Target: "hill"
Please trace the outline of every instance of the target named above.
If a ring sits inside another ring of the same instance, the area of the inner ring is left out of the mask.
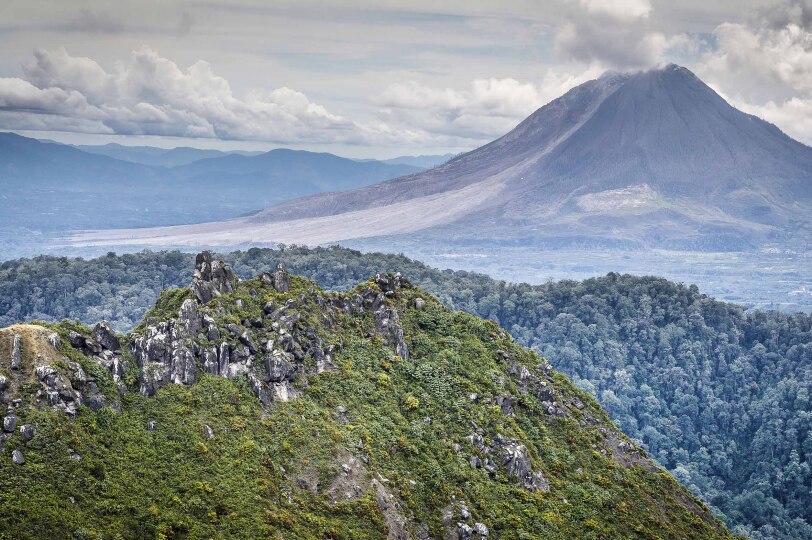
[[[589,243],[594,245],[702,250],[747,250],[769,243],[806,244],[812,217],[812,149],[786,136],[776,126],[735,109],[686,68],[673,65],[634,74],[610,73],[581,85],[538,110],[502,138],[432,169],[356,190],[316,195],[283,203],[256,214],[227,222],[139,231],[103,231],[74,238],[81,245],[237,245],[250,235],[255,241],[318,244],[358,238],[416,236],[432,242],[566,245]]]
[[[196,186],[218,186],[228,185],[230,189],[251,190],[257,186],[273,186],[274,190],[288,198],[326,191],[336,191],[363,186],[396,176],[418,172],[421,168],[404,164],[389,164],[377,161],[357,161],[336,156],[332,154],[280,149],[276,149],[259,155],[249,156],[233,154],[226,156],[204,159],[174,169],[182,178]]]
[[[381,160],[382,162],[392,164],[404,164],[426,169],[438,166],[454,157],[454,154],[448,153],[449,154],[437,155],[402,156]]]
[[[349,290],[366,276],[399,270],[446,305],[499,322],[521,344],[548,358],[550,363],[596,397],[617,424],[717,512],[739,533],[758,539],[812,540],[812,501],[804,487],[810,480],[810,393],[812,389],[809,354],[812,349],[812,318],[804,314],[788,315],[771,311],[747,312],[740,306],[711,299],[692,286],[683,286],[659,278],[612,274],[580,282],[564,281],[535,286],[507,283],[469,272],[440,271],[398,255],[366,254],[341,248],[317,249],[290,247],[283,250],[254,249],[223,255],[239,275],[247,278],[283,261],[290,269],[332,290]],[[75,318],[87,323],[106,318],[121,330],[130,330],[144,315],[164,287],[184,287],[192,278],[193,255],[175,252],[143,253],[86,260],[51,257],[6,262],[0,269],[0,325],[10,325],[19,320]]]
[[[59,236],[71,231],[112,227],[145,227],[183,222],[192,223],[242,215],[291,198],[324,191],[358,187],[419,170],[415,167],[374,162],[359,162],[328,154],[279,150],[256,156],[229,155],[196,161],[189,165],[169,168],[155,165],[161,161],[156,155],[150,165],[121,160],[60,144],[43,142],[10,133],[0,133],[0,176],[3,180],[4,195],[0,202],[0,249],[14,243],[31,243],[41,236]],[[153,154],[161,149],[142,147],[141,151]],[[175,149],[171,155],[188,154],[187,149]]]
[[[78,149],[91,153],[104,155],[117,159],[146,165],[172,167],[184,165],[201,159],[221,157],[232,154],[247,155],[256,155],[262,152],[223,151],[211,149],[203,149],[187,147],[178,147],[169,149],[146,146],[127,146],[114,143],[110,143],[102,145],[75,145]]]
[[[4,418],[0,467],[0,534],[14,538],[71,537],[121,537],[446,538],[609,537],[732,538],[692,496],[614,427],[596,402],[534,354],[518,346],[492,322],[450,310],[396,274],[379,275],[344,294],[325,293],[312,282],[288,274],[283,267],[242,282],[223,264],[205,253],[198,256],[190,287],[165,291],[141,323],[128,335],[116,335],[102,322],[91,329],[69,322],[52,325],[16,325],[0,331],[3,402],[11,406]]]

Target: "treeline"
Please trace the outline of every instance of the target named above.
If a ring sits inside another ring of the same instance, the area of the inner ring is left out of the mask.
[[[717,301],[699,293],[696,287],[675,284],[663,279],[613,274],[580,282],[564,281],[537,286],[500,282],[476,273],[437,270],[399,255],[366,254],[338,247],[311,249],[293,246],[279,250],[253,249],[223,255],[239,275],[251,276],[285,262],[290,271],[310,277],[329,289],[345,289],[378,272],[398,271],[452,307],[496,320],[522,344],[533,348],[582,387],[594,394],[626,433],[640,441],[659,462],[727,518],[734,530],[757,539],[812,539],[812,409],[809,396],[812,385],[812,317],[768,312],[747,313],[739,306]],[[0,268],[0,324],[7,325],[21,320],[70,318],[89,323],[105,318],[122,331],[135,325],[163,288],[187,285],[191,278],[194,255],[176,252],[162,253],[145,252],[87,260],[55,257],[42,257],[5,262]]]

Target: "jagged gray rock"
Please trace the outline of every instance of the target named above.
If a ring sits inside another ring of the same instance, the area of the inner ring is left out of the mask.
[[[163,321],[147,327],[143,333],[132,339],[131,352],[142,371],[140,392],[144,395],[153,395],[157,389],[169,382],[177,384],[192,384],[196,378],[196,348],[194,340],[203,325],[197,302],[188,298],[181,305],[177,318],[167,321]]]
[[[93,327],[93,336],[96,342],[98,342],[103,348],[113,352],[120,350],[120,343],[115,333],[106,321],[100,321]]]
[[[267,354],[263,358],[267,375],[267,381],[277,383],[285,381],[292,381],[295,373],[295,368],[292,355],[281,350],[276,349]]]
[[[14,464],[20,465],[25,464],[26,461],[24,456],[20,450],[16,449],[12,451],[12,460]]]
[[[23,424],[20,428],[20,437],[23,442],[27,442],[31,440],[36,435],[36,431],[33,425],[29,424]]]
[[[394,346],[397,354],[405,360],[409,360],[409,350],[404,338],[404,334],[397,311],[393,308],[383,303],[374,313],[375,322],[378,333],[384,336],[385,340]]]
[[[21,336],[18,334],[14,334],[13,338],[12,347],[11,360],[10,358],[11,369],[15,370],[19,370],[21,367],[22,358],[21,351]]]
[[[514,416],[514,410],[513,406],[518,403],[518,399],[512,396],[497,396],[495,402],[499,406],[502,413],[508,416]]]
[[[196,291],[197,300],[187,299],[182,303],[176,318],[152,323],[131,336],[130,345],[132,354],[141,370],[140,392],[146,396],[152,395],[164,384],[193,384],[198,364],[207,373],[229,378],[248,377],[249,386],[266,406],[274,400],[286,401],[298,394],[292,384],[297,374],[313,370],[316,374],[331,368],[334,345],[325,346],[315,328],[302,328],[300,307],[312,301],[318,306],[322,323],[328,327],[335,323],[337,310],[360,314],[367,310],[373,312],[377,330],[386,342],[393,346],[400,356],[407,360],[409,354],[397,311],[387,303],[387,296],[397,295],[403,285],[399,274],[376,277],[379,289],[370,287],[352,299],[322,296],[313,289],[289,299],[280,307],[269,301],[263,307],[264,317],[218,325],[218,317],[227,313],[227,306],[219,306],[213,310],[201,309],[201,303],[209,298],[208,293],[217,290],[221,294],[234,291],[238,283],[224,264],[211,260],[211,254],[203,253],[198,256],[192,290]],[[291,280],[281,263],[274,274],[263,274],[260,279],[280,290],[286,290]],[[260,292],[249,288],[246,292],[256,298]],[[311,359],[315,368],[305,366],[305,358]]]
[[[473,528],[465,523],[459,522],[457,525],[457,532],[459,540],[470,540],[473,536]]]
[[[3,430],[8,433],[12,432],[16,429],[17,423],[19,419],[15,414],[9,414],[3,418]]]
[[[49,365],[38,366],[35,370],[35,375],[42,387],[37,393],[38,398],[44,399],[49,406],[56,412],[64,412],[74,417],[81,403],[81,396],[73,387],[69,379],[60,374],[55,368]]]
[[[59,348],[61,344],[61,340],[59,336],[56,332],[52,332],[54,333],[49,334],[47,338],[48,343],[55,349]]]
[[[529,491],[534,491],[549,490],[549,485],[546,479],[540,471],[534,471],[526,446],[514,440],[508,440],[498,434],[494,437],[493,444],[495,451],[495,455],[501,457],[503,466],[508,474],[516,477],[520,482],[523,488]]]
[[[196,255],[194,276],[190,288],[201,304],[206,304],[214,298],[234,291],[240,280],[225,262],[218,260],[213,260],[211,252],[205,251]]]
[[[275,289],[279,292],[285,292],[289,289],[290,283],[290,277],[283,263],[279,262],[277,268],[273,275],[273,285]]]

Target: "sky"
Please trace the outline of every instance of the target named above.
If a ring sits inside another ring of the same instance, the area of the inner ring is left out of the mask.
[[[285,147],[332,152],[351,157],[386,157],[466,151],[497,138],[545,103],[608,70],[636,71],[674,62],[688,67],[736,107],[771,121],[794,138],[812,145],[812,0],[687,0],[670,2],[654,0],[409,0],[334,0],[134,1],[2,0],[0,12],[0,129],[75,144],[119,144],[258,150]]]

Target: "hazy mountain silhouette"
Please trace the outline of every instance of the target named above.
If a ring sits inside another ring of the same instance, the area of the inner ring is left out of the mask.
[[[120,160],[149,165],[172,167],[188,164],[201,159],[214,158],[234,154],[250,156],[262,153],[258,151],[254,152],[236,151],[222,151],[214,149],[203,149],[188,147],[178,147],[169,149],[147,146],[128,146],[115,143],[110,143],[102,145],[75,145],[75,147],[86,152],[104,155]]]
[[[253,156],[227,154],[175,167],[158,166],[117,159],[64,144],[40,141],[11,133],[0,133],[0,175],[4,190],[0,203],[0,238],[10,229],[25,229],[47,232],[116,227],[143,227],[181,223],[192,223],[226,218],[259,210],[287,199],[324,191],[356,188],[420,170],[409,165],[391,165],[376,161],[362,162],[322,153],[277,150]],[[110,145],[103,148],[114,153],[128,153],[145,161],[154,153],[155,163],[165,162],[167,152],[176,158],[207,155],[207,151],[183,148],[168,151],[150,147],[127,148]]]

